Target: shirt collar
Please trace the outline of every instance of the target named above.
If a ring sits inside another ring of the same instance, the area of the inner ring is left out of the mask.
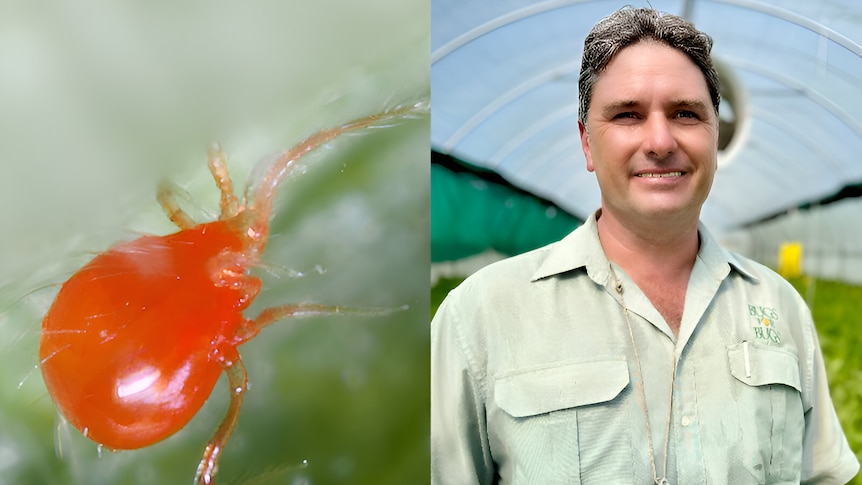
[[[605,286],[610,282],[609,262],[602,247],[598,236],[596,218],[598,211],[590,216],[582,225],[550,248],[547,256],[533,276],[531,281],[535,281],[581,268],[585,268],[588,275],[595,283]],[[703,224],[699,223],[698,229],[701,241],[698,257],[716,278],[722,280],[729,274],[732,269],[749,279],[756,281],[758,280],[747,266],[748,262],[720,246]]]

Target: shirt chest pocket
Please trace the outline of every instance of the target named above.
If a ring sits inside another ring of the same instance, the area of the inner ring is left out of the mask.
[[[804,416],[798,358],[795,354],[787,350],[756,346],[752,344],[738,344],[728,347],[728,356],[731,374],[739,382],[737,403],[744,465],[760,483],[773,483],[798,482],[800,478],[804,429]]]
[[[494,425],[499,432],[499,452],[504,455],[501,473],[504,483],[583,484],[630,484],[632,480],[631,428],[625,398],[629,391],[629,373],[626,361],[621,359],[580,363],[568,363],[546,368],[515,372],[495,379],[494,402],[501,411]]]

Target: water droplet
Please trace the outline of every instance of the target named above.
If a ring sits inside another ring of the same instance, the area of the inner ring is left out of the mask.
[[[97,456],[100,460],[102,457],[103,446],[102,444],[98,444],[96,448],[97,450]]]
[[[89,431],[88,427],[84,427],[82,433],[84,437],[88,437]]]
[[[301,463],[301,464],[303,467],[307,467],[309,462],[308,461],[307,459],[303,459]]]

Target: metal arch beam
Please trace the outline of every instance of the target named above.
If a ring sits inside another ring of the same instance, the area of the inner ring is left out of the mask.
[[[580,59],[579,59],[541,73],[514,87],[496,98],[479,110],[472,116],[445,141],[438,149],[446,153],[450,151],[480,125],[498,111],[537,88],[551,81],[565,76],[580,68]]]
[[[446,43],[433,52],[431,56],[431,65],[467,44],[489,33],[513,23],[535,15],[581,3],[588,3],[601,0],[547,0],[512,11],[488,21],[467,31]]]
[[[574,114],[570,105],[568,108],[556,111],[526,128],[522,135],[514,139],[499,150],[488,160],[490,166],[496,166],[502,163],[507,156],[546,128]],[[768,112],[754,107],[751,112],[751,117],[777,127],[780,131],[791,134],[798,142],[827,163],[832,159],[823,149],[812,143],[805,133],[798,129],[793,125],[786,123],[783,119]],[[576,149],[578,144],[568,139],[564,141],[566,148]],[[839,166],[831,164],[832,168],[840,170]]]
[[[542,73],[511,89],[482,108],[448,138],[439,149],[444,152],[449,152],[468,135],[496,112],[535,89],[572,71],[580,61],[575,61]],[[738,58],[722,57],[723,61],[737,68],[750,71],[775,81],[805,96],[834,116],[856,133],[862,136],[862,125],[839,106],[818,92],[790,77]],[[536,131],[540,125],[545,126],[561,116],[558,111],[546,116],[533,125],[533,128],[527,127],[525,134],[513,139],[497,151],[488,162],[498,161],[516,149],[529,138],[528,134]]]
[[[797,25],[828,39],[845,48],[858,56],[862,57],[862,46],[848,37],[833,29],[802,15],[798,14],[786,9],[773,5],[766,4],[755,0],[708,0],[715,3],[735,6],[773,16]]]
[[[548,194],[542,196],[552,201],[567,211],[583,219],[590,215],[598,206],[593,206],[587,207],[577,204],[571,199],[566,198],[562,193],[554,194]],[[570,157],[573,161],[577,158],[568,154],[580,149],[580,145],[568,140],[564,140],[563,142],[555,144],[547,154],[537,161],[536,165],[541,166],[552,162],[549,161],[562,157]],[[585,167],[572,164],[572,171],[567,175],[570,180],[576,181],[576,184],[562,184],[569,190],[575,190],[583,188],[586,185],[596,184],[594,175],[587,172]],[[596,191],[597,198],[600,198],[600,193]]]
[[[573,153],[580,153],[580,146],[578,138],[572,137],[570,138],[558,138],[551,144],[543,148],[542,154],[533,154],[529,160],[530,174],[540,173],[541,174],[548,172],[547,167],[552,167],[559,166],[557,160],[564,158],[572,160],[573,171],[578,166],[573,163],[578,157]],[[543,185],[538,191],[541,196],[550,200],[554,200],[557,204],[570,210],[570,204],[558,200],[559,198],[551,188],[551,185]],[[530,179],[538,179],[544,177],[535,177],[531,176]]]
[[[815,144],[800,130],[794,125],[787,123],[783,118],[773,115],[767,111],[754,108],[751,117],[773,126],[778,130],[789,134],[814,155],[828,163],[831,158],[821,147]],[[563,153],[577,149],[577,143],[571,139],[561,140],[557,147],[540,159],[532,160],[537,165],[541,165]],[[565,118],[566,110],[560,110],[556,115],[547,117],[544,122],[532,124],[533,128],[528,130],[531,135],[519,138],[518,146],[526,143],[529,138],[552,124],[552,120],[559,120]],[[710,203],[718,214],[723,213],[726,220],[734,220],[733,215],[739,213],[720,199],[712,198]],[[560,200],[549,192],[542,191],[539,195],[554,201],[562,207],[571,212],[581,212],[580,208],[576,208],[570,203]],[[514,151],[513,147],[505,153],[499,153],[493,158],[497,163],[501,162],[505,155]],[[749,223],[763,216],[763,214],[759,214],[756,218],[747,218],[736,226]],[[765,144],[766,149],[772,144]],[[772,156],[774,160],[778,156]]]
[[[722,60],[741,69],[746,70],[761,75],[800,93],[810,99],[816,104],[822,107],[857,134],[862,138],[862,123],[857,120],[838,105],[825,96],[813,89],[789,76],[783,75],[775,71],[761,67],[761,65],[749,62],[739,58],[729,57],[722,56]]]
[[[808,139],[803,132],[780,117],[763,110],[752,110],[752,117],[774,127],[780,131],[791,133],[797,141],[813,153],[813,154],[826,160],[830,160],[829,154]],[[757,221],[763,218],[765,214],[761,214],[755,217],[741,218],[737,218],[738,211],[732,210],[730,205],[716,198],[708,198],[708,203],[712,206],[713,212],[723,211],[725,220],[736,220],[737,222],[727,226],[727,229],[732,229],[743,226]],[[774,155],[770,155],[768,149],[771,145],[766,144],[767,154],[773,161],[778,158]]]
[[[549,127],[573,115],[577,118],[578,108],[577,104],[565,104],[562,108],[546,113],[546,115],[522,129],[517,136],[514,137],[504,144],[491,156],[489,161],[493,163],[499,163],[510,154],[515,151],[537,134],[540,133]]]
[[[543,147],[544,156],[534,156],[531,160],[531,165],[535,171],[544,171],[549,164],[551,160],[557,159],[562,157],[566,157],[574,161],[578,159],[578,154],[583,154],[579,136],[573,136],[571,137],[565,137],[557,138],[549,144]]]
[[[859,133],[859,126],[843,110],[823,96],[790,78],[752,64],[732,59],[724,59],[739,68],[755,72],[773,80],[795,91],[804,93],[807,97],[820,106],[843,121],[842,116],[852,123],[844,123]],[[549,114],[526,129],[523,135],[513,139],[494,154],[488,162],[493,161],[498,164],[508,155],[524,144],[536,133],[571,114],[572,109],[570,105],[567,109],[559,110]],[[815,146],[806,138],[805,134],[786,124],[779,118],[752,107],[752,117],[766,122],[771,125],[780,126],[782,131],[797,134],[796,139],[810,150],[825,160],[829,160],[827,154]],[[540,85],[529,81],[522,86],[529,85],[529,89],[514,89],[509,92],[521,92],[518,96],[509,96],[507,101],[504,105]],[[486,116],[490,116],[496,109],[489,109]],[[727,207],[722,207],[726,213],[730,213]],[[716,201],[715,205],[724,206]]]
[[[444,143],[442,149],[447,151],[451,149],[485,120],[507,105],[551,80],[558,78],[578,62],[574,62],[538,75],[508,91],[481,109],[472,117]],[[766,77],[802,94],[834,116],[856,133],[862,136],[862,125],[839,106],[818,92],[790,77],[738,58],[722,57],[723,61],[740,69],[747,70]],[[493,154],[489,162],[497,162],[526,142],[532,134],[551,124],[570,112],[571,108],[550,113],[526,129],[523,134],[511,140]]]
[[[827,161],[834,170],[839,170],[843,167],[828,162],[834,158],[818,145],[812,142],[805,132],[799,129],[794,125],[785,121],[785,119],[781,117],[764,110],[756,109],[752,111],[752,117],[763,121],[777,128],[781,131],[793,135],[792,138],[823,160]]]
[[[583,3],[588,3],[600,0],[549,0],[541,2],[513,11],[490,20],[467,31],[446,43],[433,52],[431,58],[431,65],[472,41],[500,28],[525,18],[549,11]],[[811,19],[783,8],[752,0],[709,0],[714,3],[735,6],[769,15],[789,22],[804,28],[828,39],[862,57],[862,46],[848,37],[833,29]],[[686,2],[683,10],[691,10],[691,5]]]
[[[549,81],[576,72],[580,67],[580,59],[542,73],[511,89],[479,110],[446,140],[439,149],[444,152],[449,152],[474,130],[495,113],[510,103]],[[495,30],[525,18],[556,9],[599,0],[550,0],[525,7],[496,18],[470,30],[443,45],[432,54],[432,64],[466,44]],[[839,44],[862,57],[862,46],[836,31],[810,19],[781,8],[750,0],[710,0],[714,3],[732,5],[767,14],[798,25]],[[834,103],[827,98],[788,77],[763,69],[758,66],[736,58],[725,58],[730,63],[763,75],[806,94],[811,99],[825,108],[862,137],[862,125]]]
[[[830,158],[823,149],[809,140],[801,130],[786,122],[783,118],[773,115],[767,111],[754,109],[752,113],[752,117],[775,127],[780,131],[791,134],[797,141],[817,157],[828,162]],[[541,159],[532,160],[537,165],[541,165],[561,154],[578,148],[576,143],[569,139],[562,140],[556,148]],[[710,202],[714,210],[725,214],[724,219],[739,212],[720,199],[712,198]],[[551,193],[544,191],[538,195],[554,201],[562,207],[571,212],[581,212],[571,204],[561,201]],[[748,219],[738,225],[744,225],[758,218]],[[533,135],[541,130],[533,129]],[[765,144],[766,149],[772,144]],[[542,126],[548,126],[548,123],[543,123]],[[770,158],[777,159],[777,155]],[[561,118],[559,115],[553,118]]]

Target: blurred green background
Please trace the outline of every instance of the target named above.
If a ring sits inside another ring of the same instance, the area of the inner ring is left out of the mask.
[[[102,452],[70,426],[60,424],[36,366],[40,322],[60,284],[96,253],[140,233],[165,234],[174,230],[155,200],[156,185],[165,177],[188,190],[192,198],[185,207],[198,220],[211,219],[218,211],[218,192],[206,168],[206,148],[212,138],[221,141],[238,191],[257,162],[285,149],[315,131],[404,102],[428,97],[429,18],[426,2],[324,0],[317,2],[267,2],[249,6],[232,2],[194,1],[176,5],[90,3],[2,4],[0,14],[0,324],[0,484],[108,484],[191,483],[201,452],[225,411],[229,396],[223,379],[206,405],[187,427],[161,443],[137,451]],[[240,348],[251,383],[236,432],[224,452],[217,480],[221,484],[422,483],[429,478],[428,235],[428,117],[341,138],[305,160],[308,171],[282,183],[265,260],[273,270],[256,272],[264,279],[264,290],[246,314],[251,317],[267,306],[302,301],[359,306],[410,307],[384,318],[313,318],[280,322]],[[303,278],[290,277],[290,270],[307,273]]]

